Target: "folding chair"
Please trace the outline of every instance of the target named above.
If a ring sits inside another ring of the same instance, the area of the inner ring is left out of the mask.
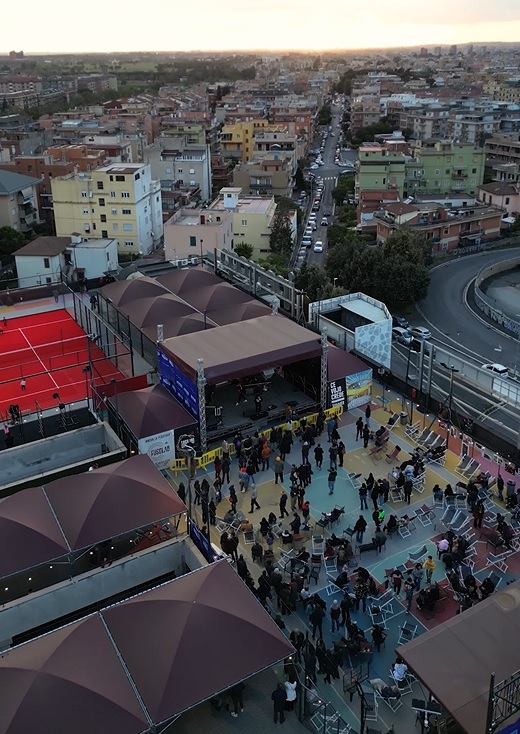
[[[378,705],[374,690],[371,688],[367,688],[365,684],[362,688],[364,702],[365,720],[368,721],[378,721]]]
[[[401,681],[395,679],[394,675],[392,670],[390,670],[390,677],[393,682],[393,684],[397,686],[401,694],[401,696],[412,692],[411,682],[408,677],[408,675]]]
[[[400,632],[398,640],[398,646],[406,643],[410,641],[415,637],[418,627],[410,622],[405,622],[400,628]]]
[[[450,525],[451,529],[458,534],[462,534],[467,530],[467,526],[469,526],[469,517],[463,512],[458,512],[453,521]]]
[[[370,605],[369,610],[369,614],[373,626],[377,624],[384,629],[387,629],[386,622],[386,616],[377,605]]]
[[[315,536],[312,536],[312,554],[323,555],[324,550],[325,546],[325,541],[323,535],[319,535]]]
[[[404,515],[402,518],[398,518],[398,532],[401,538],[405,539],[411,536],[411,528],[409,527],[408,516]]]
[[[398,698],[389,698],[383,697],[375,691],[376,700],[380,700],[384,702],[388,706],[392,712],[396,713],[402,705],[402,701],[400,697]]]
[[[385,617],[394,615],[393,605],[394,597],[392,589],[387,589],[379,598],[371,597],[370,603],[370,607],[377,608]]]
[[[386,455],[386,459],[387,463],[392,463],[397,460],[401,449],[399,446],[396,446],[391,452]]]
[[[423,527],[431,526],[432,524],[433,518],[435,518],[435,514],[433,508],[428,507],[426,504],[417,509],[415,514],[417,518]]]
[[[424,472],[417,477],[412,478],[412,485],[415,490],[420,493],[424,492],[425,480],[425,472]]]
[[[506,560],[511,553],[510,551],[497,555],[490,553],[486,560],[486,568],[493,566],[498,570],[503,573],[507,573],[508,567]]]
[[[375,461],[381,460],[384,448],[384,445],[377,446],[373,445],[375,446],[372,446],[369,452],[370,457]]]
[[[310,585],[310,580],[314,579],[317,586],[321,570],[321,568],[317,567],[312,567],[310,568],[309,577],[309,583]]]
[[[391,417],[388,420],[387,425],[387,429],[390,431],[397,425],[399,424],[399,414],[397,413],[393,413]]]
[[[295,552],[291,549],[290,551],[286,551],[282,550],[281,553],[281,557],[277,564],[280,569],[284,572],[291,568],[291,562],[295,557]]]
[[[434,447],[440,437],[438,434],[432,431],[424,441],[423,444],[424,448],[430,450]]]
[[[327,575],[332,574],[337,574],[338,567],[337,565],[337,561],[335,557],[331,557],[333,558],[326,558],[325,561],[325,570],[327,574]]]
[[[404,501],[404,493],[402,489],[395,486],[396,487],[392,487],[390,491],[390,495],[391,501],[396,502],[400,502]]]
[[[420,435],[415,438],[414,439],[416,443],[420,446],[424,445],[426,440],[430,436],[432,432],[428,429],[423,429],[423,430]]]
[[[427,546],[423,545],[419,550],[413,552],[409,552],[408,555],[409,561],[413,563],[414,565],[424,560],[424,559],[428,554]]]
[[[419,433],[420,429],[420,421],[415,422],[417,423],[407,425],[405,429],[405,436],[409,438],[411,438],[415,440],[415,436]]]
[[[218,533],[222,535],[223,533],[228,531],[230,528],[230,524],[224,521],[222,518],[216,517],[216,522],[215,526]]]
[[[460,461],[458,465],[455,467],[455,471],[460,472],[462,475],[472,461],[471,457],[467,456],[463,456]]]
[[[493,571],[491,571],[487,578],[491,579],[489,580],[494,584],[495,592],[498,587],[499,584],[502,579],[501,578],[498,574]]]
[[[470,478],[480,469],[480,465],[477,461],[472,459],[468,466],[467,467],[462,473],[465,477],[469,479]]]
[[[459,511],[459,510],[452,505],[448,505],[446,509],[441,518],[441,523],[448,528],[455,517]]]

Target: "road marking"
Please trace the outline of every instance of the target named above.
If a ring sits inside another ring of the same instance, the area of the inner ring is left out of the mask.
[[[20,327],[19,331],[27,343],[29,347],[33,352],[37,360],[41,365],[44,371],[50,378],[54,384],[57,389],[59,389],[58,385],[52,376],[51,372],[46,368],[42,360],[38,357],[37,353],[25,335],[22,329]]]

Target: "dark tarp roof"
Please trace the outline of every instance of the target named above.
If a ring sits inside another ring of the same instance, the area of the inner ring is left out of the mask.
[[[520,658],[517,645],[520,638],[520,581],[516,581],[479,604],[399,648],[399,654],[442,706],[446,709],[468,734],[485,734],[488,698],[491,672],[496,673],[496,683],[503,681],[518,670]]]
[[[0,734],[27,734],[34,731],[40,734],[89,734],[105,732],[112,734],[138,734],[148,729],[148,721],[117,655],[100,616],[96,615],[65,627],[5,653],[0,658]]]
[[[263,370],[316,357],[321,354],[321,343],[318,335],[280,315],[274,316],[270,315],[220,327],[204,333],[192,334],[164,340],[160,346],[185,374],[195,378],[196,373],[197,359],[203,358],[206,378],[211,383],[257,373]]]
[[[0,657],[0,733],[77,734],[137,734],[147,729],[150,721],[159,724],[287,657],[294,651],[274,622],[225,560],[200,569],[9,651]]]
[[[131,304],[136,300],[142,298],[149,298],[167,294],[168,290],[159,284],[155,279],[145,276],[137,278],[120,281],[116,281],[103,287],[101,291],[104,297],[111,300],[115,306],[121,309],[126,304]]]
[[[225,307],[211,312],[211,319],[220,326],[222,326],[239,321],[244,321],[260,317],[266,315],[271,314],[271,308],[255,300],[251,300],[247,302],[235,304],[232,309]]]
[[[211,565],[103,611],[110,632],[128,668],[152,719],[156,722],[164,721],[284,658],[294,652],[291,645],[227,562],[223,561]]]
[[[187,294],[205,287],[218,285],[223,283],[222,279],[213,272],[199,268],[191,268],[187,269],[177,269],[158,277],[157,281],[166,288],[172,292],[177,294],[186,300],[191,302]]]
[[[132,303],[127,305],[124,310],[133,324],[140,328],[147,327],[157,327],[158,324],[163,324],[171,319],[176,319],[197,313],[194,308],[176,297],[172,294],[164,294],[162,295],[139,299]]]
[[[330,345],[328,353],[328,381],[336,380],[368,370],[370,367],[356,356],[337,347]]]
[[[119,463],[108,465],[92,471],[70,477],[63,477],[45,485],[44,490],[49,499],[59,523],[72,549],[78,550],[118,536],[149,524],[186,511],[185,506],[148,456],[143,454],[131,458]]]
[[[65,555],[70,551],[56,522],[50,506],[39,487],[24,490],[0,500],[0,579]]]
[[[162,432],[194,424],[194,419],[162,385],[156,385],[142,389],[118,394],[118,410],[122,419],[137,439],[153,436]],[[110,402],[115,403],[115,398],[109,398]]]

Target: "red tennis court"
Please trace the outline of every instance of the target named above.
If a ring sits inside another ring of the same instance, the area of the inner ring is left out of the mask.
[[[17,404],[22,413],[33,412],[37,409],[36,403],[43,409],[56,406],[58,401],[52,396],[58,393],[60,403],[70,403],[86,398],[86,376],[89,383],[90,377],[82,369],[90,362],[92,366],[92,378],[95,385],[109,383],[111,379],[125,379],[123,375],[105,354],[85,333],[66,310],[57,310],[8,320],[0,337],[0,416],[5,417],[11,404]],[[21,380],[25,380],[25,389],[22,388]]]

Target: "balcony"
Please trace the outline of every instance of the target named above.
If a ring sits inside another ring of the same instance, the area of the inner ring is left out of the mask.
[[[455,170],[457,171],[453,171],[452,176],[453,179],[458,180],[462,180],[468,178],[468,174],[467,171],[463,170]]]
[[[267,180],[250,181],[249,188],[252,189],[271,189],[272,187],[272,181],[269,179]]]

